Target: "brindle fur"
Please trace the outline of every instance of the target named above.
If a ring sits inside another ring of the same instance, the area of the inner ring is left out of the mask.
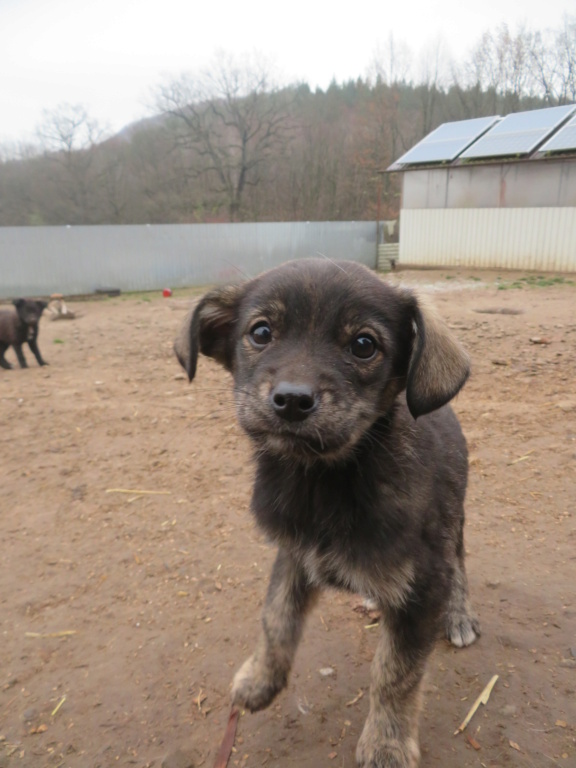
[[[174,349],[192,380],[199,352],[215,358],[232,373],[239,421],[255,445],[256,476],[251,507],[260,526],[278,546],[262,617],[262,633],[254,653],[237,672],[232,685],[232,702],[253,711],[265,708],[286,685],[306,615],[322,588],[335,587],[360,593],[375,602],[382,612],[381,637],[373,662],[369,713],[356,752],[357,764],[366,768],[414,768],[419,763],[418,726],[422,681],[428,657],[440,632],[458,647],[473,643],[481,631],[469,605],[463,546],[464,501],[467,479],[467,448],[460,426],[448,403],[464,385],[469,373],[469,359],[444,325],[413,293],[384,284],[370,271],[354,263],[305,260],[284,265],[242,285],[217,289],[205,295],[189,318]],[[297,421],[281,416],[273,401],[278,393],[311,393]],[[375,338],[377,351],[371,359],[360,359],[352,354],[352,341],[363,333]],[[251,341],[250,330],[263,321],[271,328],[272,340],[260,348]]]
[[[15,310],[0,310],[0,366],[6,369],[11,369],[12,365],[5,359],[5,353],[9,347],[13,346],[21,368],[29,367],[23,353],[22,345],[27,342],[39,365],[43,366],[48,364],[43,359],[38,347],[37,340],[39,329],[39,321],[43,311],[47,307],[47,302],[21,298],[13,301]]]

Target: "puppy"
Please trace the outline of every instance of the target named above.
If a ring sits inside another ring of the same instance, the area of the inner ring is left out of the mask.
[[[21,368],[28,367],[27,363],[22,350],[22,346],[26,341],[40,366],[47,365],[40,353],[37,343],[37,338],[39,330],[39,321],[43,311],[48,306],[46,302],[20,298],[13,301],[14,306],[16,311],[10,310],[0,310],[0,366],[6,369],[11,369],[12,365],[5,359],[5,351],[13,345]]]
[[[448,403],[459,391],[469,375],[469,358],[439,319],[411,292],[393,287],[359,264],[311,259],[288,263],[241,285],[219,288],[202,297],[174,348],[191,381],[194,377],[199,352],[215,359],[233,374],[238,420],[255,445],[256,474],[251,508],[259,524],[278,547],[263,611],[262,632],[254,653],[237,672],[232,687],[233,704],[255,711],[267,707],[286,684],[306,615],[323,587],[334,587],[358,593],[376,602],[382,612],[381,633],[372,668],[369,713],[355,753],[358,765],[371,768],[414,768],[419,763],[418,720],[425,665],[440,632],[458,647],[472,644],[481,631],[469,604],[463,542],[464,500],[467,478],[467,449],[459,424]]]

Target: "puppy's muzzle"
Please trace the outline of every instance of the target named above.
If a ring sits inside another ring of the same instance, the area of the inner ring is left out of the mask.
[[[300,383],[281,381],[272,390],[270,394],[270,403],[275,413],[281,418],[287,421],[292,422],[304,421],[318,408],[318,398],[310,386]]]

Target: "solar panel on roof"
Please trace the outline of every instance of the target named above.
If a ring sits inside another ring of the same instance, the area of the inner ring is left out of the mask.
[[[576,150],[576,116],[575,116],[553,136],[540,148],[540,152],[546,152],[565,151]]]
[[[448,162],[456,158],[465,148],[498,120],[498,116],[492,116],[442,124],[396,161],[395,166],[401,165],[438,162]]]
[[[576,109],[576,105],[563,106],[510,114],[494,126],[462,153],[461,158],[466,159],[527,154],[531,152]]]

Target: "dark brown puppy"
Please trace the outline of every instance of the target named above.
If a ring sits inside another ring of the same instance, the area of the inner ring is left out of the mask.
[[[468,601],[463,542],[464,500],[467,478],[467,449],[459,424],[448,403],[465,383],[469,372],[469,359],[446,328],[411,292],[389,286],[364,267],[353,263],[305,260],[284,265],[242,285],[213,290],[200,301],[176,345],[176,354],[192,380],[199,352],[214,358],[232,372],[239,422],[255,444],[256,476],[252,505],[257,521],[279,547],[264,606],[262,634],[254,653],[234,676],[232,702],[253,711],[266,707],[286,685],[305,616],[321,589],[329,586],[357,592],[376,601],[382,611],[381,638],[373,663],[369,714],[357,748],[357,764],[372,768],[413,768],[419,761],[418,724],[421,682],[429,654],[442,631],[455,646],[469,645],[480,633]]]
[[[47,302],[21,298],[13,301],[15,310],[0,310],[0,366],[6,369],[11,369],[12,365],[5,359],[5,353],[10,346],[14,347],[20,365],[23,369],[28,366],[21,347],[26,341],[40,366],[47,365],[40,353],[37,343],[37,338],[39,330],[39,321],[43,311],[47,307]]]

